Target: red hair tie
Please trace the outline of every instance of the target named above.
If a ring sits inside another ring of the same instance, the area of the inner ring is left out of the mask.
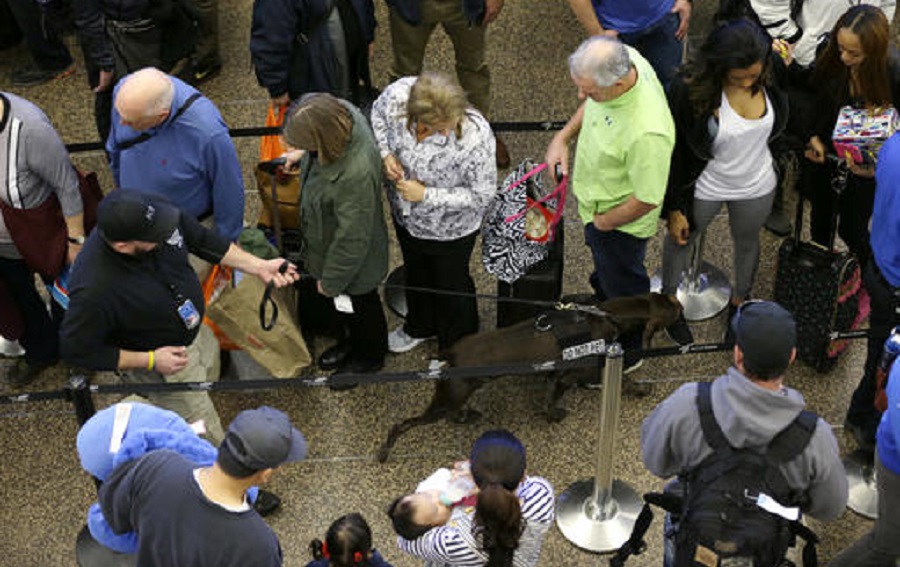
[[[322,551],[322,556],[327,559],[330,559],[330,554],[328,550],[327,543],[323,542],[322,541],[321,553]]]
[[[362,553],[358,551],[354,553],[353,559],[354,563],[360,563],[363,561],[363,557]]]

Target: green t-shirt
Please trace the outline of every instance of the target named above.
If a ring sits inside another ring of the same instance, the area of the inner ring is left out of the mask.
[[[587,98],[582,126],[578,138],[572,182],[573,191],[577,198],[580,218],[585,224],[592,222],[594,213],[603,213],[625,201],[632,195],[642,202],[660,205],[664,199],[675,136],[674,124],[663,89],[649,63],[635,50],[629,47],[628,51],[638,75],[637,82],[629,91],[611,101],[597,102]],[[630,223],[617,229],[643,239],[654,235],[657,229],[658,210],[654,210]]]

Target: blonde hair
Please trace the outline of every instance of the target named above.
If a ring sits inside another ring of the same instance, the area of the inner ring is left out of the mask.
[[[455,122],[455,129],[457,137],[462,137],[462,120],[465,116],[468,103],[465,93],[458,83],[446,75],[432,72],[427,72],[420,75],[412,86],[407,103],[407,128],[413,133],[416,122],[432,126],[439,123]]]

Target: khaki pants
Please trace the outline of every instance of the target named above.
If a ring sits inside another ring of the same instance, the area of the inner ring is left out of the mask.
[[[390,27],[394,60],[390,73],[392,81],[407,76],[418,76],[421,72],[426,47],[429,39],[436,26],[440,24],[451,40],[455,55],[457,76],[460,84],[465,90],[471,104],[487,117],[489,113],[490,99],[490,73],[485,60],[485,27],[481,25],[471,26],[459,0],[421,0],[422,22],[418,25],[412,25],[405,21],[392,9],[390,13]]]
[[[218,381],[220,369],[218,341],[208,327],[201,324],[201,330],[192,344],[187,347],[188,366],[180,372],[166,376],[154,371],[134,369],[123,374],[123,382],[135,384],[150,383],[201,382]],[[205,422],[207,440],[218,446],[224,438],[224,430],[208,392],[147,392],[142,394],[151,404],[177,413],[189,423],[201,420]]]

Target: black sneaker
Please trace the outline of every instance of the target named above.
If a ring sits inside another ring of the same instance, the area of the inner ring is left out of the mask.
[[[222,61],[216,61],[205,65],[195,65],[193,73],[193,84],[197,85],[206,81],[214,78],[219,75],[222,69]]]
[[[681,347],[689,346],[694,344],[694,337],[682,312],[676,321],[667,327],[666,326],[666,331],[670,339]]]
[[[31,87],[36,86],[71,75],[74,71],[74,65],[70,64],[69,66],[62,69],[46,70],[35,67],[26,68],[13,71],[11,74],[12,85],[18,87]]]
[[[31,383],[38,378],[43,371],[55,365],[55,362],[42,362],[30,364],[25,363],[24,359],[19,359],[10,369],[6,379],[13,387],[20,388],[25,386]]]
[[[267,516],[271,514],[279,508],[281,504],[281,499],[275,494],[263,489],[259,489],[256,501],[253,504],[254,509],[262,516]]]

